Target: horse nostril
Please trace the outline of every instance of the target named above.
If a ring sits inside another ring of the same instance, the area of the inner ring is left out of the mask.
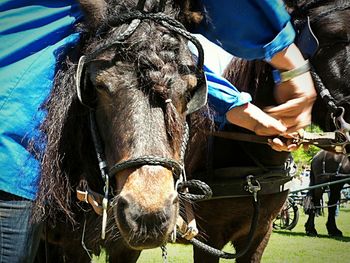
[[[123,210],[127,209],[129,205],[129,203],[127,199],[128,198],[126,198],[122,196],[120,196],[118,200],[117,205],[118,209]]]

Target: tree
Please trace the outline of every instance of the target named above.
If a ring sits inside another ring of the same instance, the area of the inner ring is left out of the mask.
[[[298,167],[298,175],[303,166],[309,166],[312,158],[320,149],[315,146],[311,145],[307,148],[309,149],[304,149],[304,147],[301,147],[297,150],[291,153],[294,159],[294,160]],[[306,131],[311,132],[322,132],[322,131],[318,126],[314,125],[310,125],[310,126],[306,128]]]

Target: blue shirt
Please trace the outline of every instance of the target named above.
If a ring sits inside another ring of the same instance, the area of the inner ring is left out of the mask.
[[[222,77],[223,72],[233,54],[234,56],[250,60],[255,59],[263,59],[269,61],[278,52],[292,44],[295,38],[295,32],[290,21],[290,17],[285,8],[283,1],[279,0],[224,0],[220,1],[212,0],[202,0],[204,7],[204,11],[206,15],[198,31],[203,35],[197,34],[195,35],[202,45],[204,50],[204,56],[205,72],[208,82],[208,99],[210,106],[214,109],[215,113],[214,117],[217,122],[226,122],[226,114],[228,110],[251,101],[251,97],[239,92],[234,86]],[[224,62],[217,62],[218,55]],[[218,51],[221,47],[226,53]]]
[[[73,32],[74,25],[81,15],[76,2],[72,0],[62,0],[58,1],[50,0],[0,0],[0,7],[0,124],[0,190],[5,191],[29,199],[34,199],[36,194],[40,170],[38,161],[27,150],[29,141],[39,135],[38,128],[46,113],[39,109],[48,96],[53,85],[53,81],[59,56],[63,55],[68,47],[77,42],[79,35]]]
[[[295,36],[295,32],[290,21],[290,16],[286,10],[282,0],[223,0],[219,1],[215,0],[202,0],[205,7],[206,16],[200,27],[199,31],[210,40],[224,48],[227,51],[235,56],[247,59],[264,59],[269,61],[275,54],[293,43]]]
[[[226,68],[231,61],[233,56],[219,46],[210,41],[200,34],[192,34],[201,44],[204,51],[204,71],[206,76],[208,88],[208,101],[209,105],[214,111],[214,118],[216,122],[225,122],[226,118],[225,116],[228,111],[233,108],[247,103],[251,101],[251,96],[247,93],[238,91],[237,88],[222,76]],[[189,43],[190,50],[196,57],[197,51],[193,44]]]

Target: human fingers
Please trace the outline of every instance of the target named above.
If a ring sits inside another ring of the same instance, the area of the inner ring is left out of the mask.
[[[283,141],[279,138],[275,138],[271,139],[268,139],[268,143],[271,147],[273,149],[276,151],[286,151],[290,152],[295,150],[298,149],[299,146],[295,143],[292,142],[292,140]]]
[[[296,132],[287,133],[287,132],[283,134],[280,135],[283,136],[285,138],[292,139],[296,139],[300,137],[299,131],[294,131]]]
[[[279,121],[273,118],[269,117],[267,120],[263,120],[255,126],[254,132],[258,135],[265,136],[269,136],[278,135],[286,132],[287,128]]]
[[[279,152],[283,151],[284,147],[284,145],[281,140],[276,140],[276,138],[272,139],[268,139],[268,145],[274,150]]]
[[[281,117],[280,120],[287,128],[287,129],[286,133],[289,133],[298,132],[306,127],[311,124],[312,119],[311,112],[305,112],[293,117]]]

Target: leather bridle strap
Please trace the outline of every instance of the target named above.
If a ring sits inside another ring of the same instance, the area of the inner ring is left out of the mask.
[[[114,176],[119,172],[126,169],[138,167],[145,165],[159,165],[167,168],[172,171],[172,172],[175,176],[176,179],[180,178],[182,173],[183,167],[180,163],[172,159],[163,157],[154,156],[148,155],[150,156],[144,156],[124,161],[116,164],[111,167],[109,171],[110,176]]]
[[[249,142],[263,144],[268,144],[268,138],[270,138],[270,137],[255,135],[257,134],[252,134],[240,132],[226,131],[213,131],[205,134],[226,139],[238,141]]]

